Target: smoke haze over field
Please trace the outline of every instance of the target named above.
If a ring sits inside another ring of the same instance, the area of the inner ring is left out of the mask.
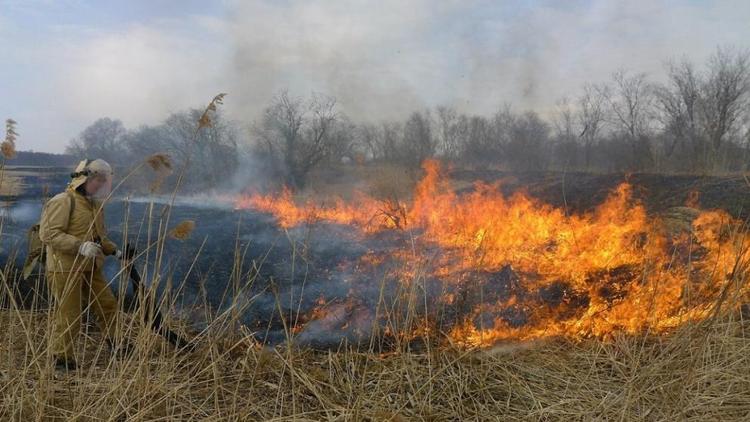
[[[662,77],[664,58],[686,55],[700,63],[719,45],[745,46],[749,35],[750,3],[743,1],[704,2],[646,1],[505,2],[361,1],[354,2],[312,1],[307,2],[229,1],[216,3],[193,1],[132,2],[86,1],[0,1],[0,49],[5,59],[0,71],[0,118],[12,117],[19,122],[19,148],[60,152],[71,138],[102,115],[122,119],[127,127],[158,123],[170,112],[204,105],[216,92],[228,92],[225,110],[231,119],[251,122],[280,88],[301,96],[317,90],[337,97],[342,111],[359,121],[398,118],[415,109],[443,104],[474,113],[491,113],[507,102],[520,109],[549,110],[559,98],[573,93],[585,83],[602,81],[621,66],[650,74],[656,81]]]

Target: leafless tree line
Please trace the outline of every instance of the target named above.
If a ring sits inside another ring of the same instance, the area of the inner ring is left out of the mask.
[[[86,158],[102,158],[120,167],[128,167],[145,159],[153,154],[160,153],[169,154],[174,169],[182,168],[185,164],[189,166],[183,175],[182,185],[187,189],[201,190],[214,188],[231,179],[238,167],[240,161],[238,143],[239,135],[236,125],[224,119],[220,113],[212,117],[212,125],[196,132],[196,123],[202,114],[201,110],[194,109],[172,114],[157,126],[145,126],[132,130],[126,129],[121,121],[108,118],[98,119],[67,145],[66,152],[79,159]],[[131,184],[148,186],[148,182],[142,182],[136,174],[131,179]],[[168,184],[179,175],[175,172],[163,181]],[[189,159],[191,153],[194,159]]]
[[[314,168],[346,163],[385,162],[415,167],[428,157],[439,157],[460,166],[476,168],[496,168],[520,171],[560,170],[609,172],[635,171],[708,173],[746,171],[750,145],[750,52],[731,48],[719,48],[701,67],[684,58],[666,63],[666,78],[661,82],[652,81],[646,74],[622,70],[614,73],[608,81],[586,84],[578,95],[559,100],[552,112],[516,111],[508,104],[490,116],[466,114],[447,106],[415,111],[402,121],[354,122],[340,111],[334,98],[316,93],[304,99],[283,90],[271,100],[260,118],[250,125],[248,150],[267,174],[292,186],[302,187]],[[115,161],[165,150],[180,160],[189,148],[196,110],[170,116],[162,125],[127,132],[118,121],[101,118],[70,143],[68,150],[71,154],[109,158]],[[237,127],[220,119],[217,125],[201,135],[194,152],[211,171],[196,170],[193,176],[198,185],[214,186],[241,164],[237,158],[244,149],[237,141]]]
[[[517,112],[507,105],[491,116],[469,115],[444,106],[414,112],[403,121],[354,124],[336,110],[335,100],[316,94],[308,100],[291,97],[288,92],[281,92],[267,108],[263,120],[252,130],[257,148],[281,166],[293,184],[300,186],[311,168],[328,163],[376,161],[415,166],[427,157],[440,157],[459,165],[478,168],[490,167],[521,171],[532,170],[629,171],[713,173],[745,170],[750,149],[750,56],[749,52],[728,48],[719,48],[701,68],[686,59],[666,63],[666,81],[655,83],[646,74],[619,70],[607,81],[585,85],[578,96],[559,100],[553,112],[543,116],[534,111]]]

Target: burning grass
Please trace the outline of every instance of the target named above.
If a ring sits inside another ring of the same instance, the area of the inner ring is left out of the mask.
[[[388,276],[406,287],[417,281],[425,291],[425,322],[417,331],[447,332],[453,342],[489,346],[501,340],[522,340],[564,336],[572,338],[609,337],[616,333],[668,332],[685,323],[704,319],[738,271],[744,271],[748,257],[743,225],[721,210],[694,210],[678,215],[652,216],[631,196],[631,185],[621,184],[593,212],[573,215],[519,192],[507,198],[496,184],[476,183],[470,193],[456,194],[437,162],[429,161],[424,164],[425,176],[416,186],[411,203],[379,200],[360,193],[351,202],[336,198],[323,205],[311,201],[298,205],[287,188],[278,195],[249,195],[236,199],[237,208],[251,208],[273,214],[282,227],[290,228],[322,222],[347,226],[360,231],[364,240],[385,232],[402,232],[401,240],[364,256],[353,266],[359,269],[398,263]],[[354,281],[346,302],[325,310],[315,309],[310,320],[324,320],[325,329],[351,328],[354,320],[366,320],[358,326],[362,332],[380,310],[370,310],[369,318],[361,316],[368,304]],[[360,284],[370,284],[372,270],[360,271]],[[748,294],[744,283],[740,294]],[[391,335],[412,335],[399,331]]]

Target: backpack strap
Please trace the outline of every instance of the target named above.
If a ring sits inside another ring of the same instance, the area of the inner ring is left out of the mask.
[[[70,219],[72,216],[75,209],[75,206],[76,202],[74,196],[70,193],[68,193],[69,198],[70,202],[70,211],[69,215],[68,226],[70,223]]]
[[[66,230],[69,228],[70,224],[70,220],[73,214],[75,207],[75,203],[76,203],[75,199],[71,193],[66,190],[66,195],[68,196],[70,203],[70,208],[68,221],[67,223]]]

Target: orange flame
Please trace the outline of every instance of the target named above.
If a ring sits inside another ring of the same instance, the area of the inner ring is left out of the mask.
[[[464,321],[455,325],[450,334],[454,340],[480,345],[490,344],[503,339],[527,339],[554,336],[607,336],[615,332],[637,333],[646,330],[657,333],[667,331],[687,321],[705,318],[737,263],[746,258],[737,236],[731,233],[732,218],[723,211],[703,211],[691,223],[691,232],[672,235],[664,230],[659,219],[649,218],[644,207],[633,199],[630,184],[623,183],[611,192],[607,199],[591,213],[571,215],[519,192],[506,198],[496,184],[476,183],[470,193],[456,194],[437,162],[429,160],[422,165],[426,175],[416,186],[411,206],[384,203],[360,193],[351,204],[337,198],[329,207],[312,203],[296,204],[290,190],[284,189],[279,196],[251,195],[238,198],[235,206],[272,213],[282,227],[292,227],[307,222],[323,221],[354,226],[366,233],[395,229],[413,230],[423,244],[440,245],[444,253],[434,271],[435,276],[464,288],[461,274],[473,271],[496,272],[508,267],[518,275],[525,295],[514,294],[491,303],[476,304]],[[455,290],[442,295],[441,302],[452,307],[458,301]],[[539,300],[540,295],[556,289],[559,297],[550,303]],[[501,316],[510,312],[523,316],[523,324],[514,324]],[[409,271],[404,270],[400,278],[407,282]],[[371,256],[366,261],[381,262]],[[395,257],[403,252],[393,251]]]

